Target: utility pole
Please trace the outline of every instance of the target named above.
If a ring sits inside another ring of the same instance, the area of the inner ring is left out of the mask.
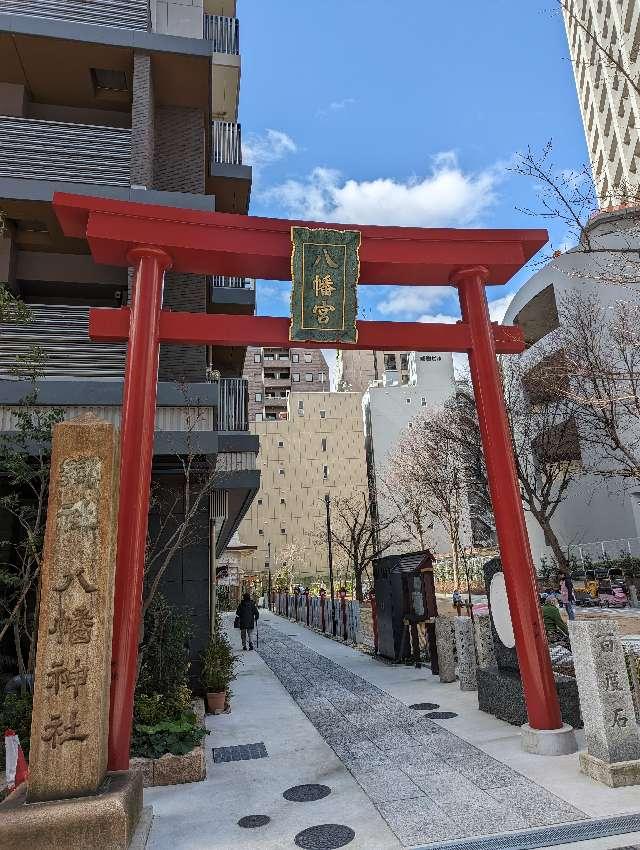
[[[271,603],[272,585],[271,562],[271,543],[272,542],[268,541],[268,552],[267,563],[266,565],[268,569],[268,597],[267,599],[268,603],[267,607],[270,612],[271,610]]]
[[[333,569],[332,546],[331,531],[330,508],[330,498],[329,494],[325,494],[326,518],[327,531],[328,553],[329,574],[332,617],[332,633],[335,638],[337,631],[335,613],[335,603],[334,584]]]
[[[210,635],[212,638],[215,634],[216,628],[217,597],[217,574],[216,551],[216,518],[211,515],[209,520],[210,532],[210,540],[209,544],[210,556]]]

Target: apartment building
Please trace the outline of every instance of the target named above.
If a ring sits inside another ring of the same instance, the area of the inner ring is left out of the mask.
[[[395,384],[406,385],[415,380],[415,376],[411,371],[411,364],[415,364],[415,359],[411,360],[409,352],[390,351],[338,350],[336,358],[336,385],[338,390],[364,393],[373,382],[381,382],[385,385],[390,386]]]
[[[634,0],[563,0],[562,7],[592,170],[600,204],[603,208],[639,200],[638,169],[640,162],[640,93],[637,86],[640,75],[640,5]]]
[[[286,410],[287,418],[255,422],[251,428],[260,438],[259,466],[261,475],[261,488],[239,530],[239,537],[245,546],[256,546],[254,553],[245,559],[246,569],[256,575],[263,573],[268,560],[274,572],[288,558],[298,577],[328,576],[326,537],[325,495],[329,493],[332,503],[345,499],[360,499],[368,493],[361,397],[358,393],[304,392],[292,391],[288,397]],[[340,553],[335,551],[336,564],[340,563]]]
[[[557,257],[528,280],[516,293],[504,317],[503,324],[520,326],[528,349],[520,356],[524,368],[523,393],[531,408],[531,415],[541,422],[541,428],[552,420],[537,411],[554,401],[547,393],[536,392],[535,371],[542,361],[562,354],[560,343],[555,343],[563,318],[562,303],[578,292],[583,298],[592,299],[606,310],[613,310],[619,303],[640,305],[640,290],[637,283],[636,261],[630,252],[640,248],[638,237],[637,210],[631,209],[617,212],[602,212],[593,217],[588,226],[588,238],[595,251],[587,253],[579,247]],[[586,425],[558,423],[555,427],[563,426],[565,435],[561,447],[563,461],[570,460],[576,471],[585,470],[573,479],[552,520],[552,526],[563,548],[579,555],[580,551],[597,560],[607,553],[617,558],[623,550],[640,556],[640,491],[633,481],[611,476],[602,477],[587,470],[612,468],[605,453],[580,430]],[[534,561],[537,565],[543,557],[551,562],[552,552],[539,525],[525,507],[525,515]],[[555,457],[545,457],[536,461],[555,462]],[[627,282],[615,284],[616,279]]]
[[[284,349],[248,347],[246,353],[243,374],[248,384],[248,405],[250,421],[271,421],[287,418],[288,400],[290,392],[327,392],[330,388],[330,377],[327,363],[321,350],[296,348]]]
[[[61,406],[68,418],[89,410],[119,425],[126,346],[89,342],[88,308],[125,305],[130,298],[131,270],[94,265],[86,243],[63,236],[51,207],[52,194],[57,190],[199,210],[248,213],[252,170],[243,164],[238,109],[240,71],[239,27],[234,0],[0,0],[0,215],[1,219],[0,278],[32,311],[30,324],[0,326],[0,425],[5,433],[16,429],[16,406],[25,390],[13,373],[21,355],[36,343],[46,355],[39,390],[39,404]],[[245,349],[218,350],[201,346],[163,345],[161,349],[153,474],[157,482],[180,493],[181,456],[199,454],[217,458],[217,488],[200,520],[202,544],[177,553],[163,586],[170,599],[193,609],[197,634],[192,650],[195,658],[206,636],[212,550],[221,553],[251,503],[260,482],[256,462],[258,438],[248,432],[246,381],[242,377]],[[168,272],[165,280],[164,307],[189,312],[254,313],[256,295],[248,280]]]
[[[456,391],[452,353],[440,353],[408,352],[406,373],[409,380],[398,382],[397,375],[402,379],[402,371],[397,369],[388,370],[380,380],[370,383],[363,397],[363,410],[369,483],[372,501],[381,520],[397,515],[397,508],[386,499],[382,482],[385,476],[390,457],[408,424],[422,411],[441,407]],[[434,516],[429,524],[429,545],[434,553],[448,553],[451,547],[450,539],[445,529]],[[381,365],[401,365],[396,353],[385,353]],[[398,540],[404,538],[407,533],[403,529],[397,533]],[[389,550],[390,555],[404,547],[396,547]],[[394,354],[394,361],[387,359],[390,354]]]

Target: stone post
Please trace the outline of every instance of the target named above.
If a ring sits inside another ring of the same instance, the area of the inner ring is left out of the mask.
[[[475,616],[475,624],[474,628],[478,662],[479,669],[487,669],[492,667],[496,667],[496,659],[493,640],[491,622],[491,616],[487,614]]]
[[[28,799],[30,803],[95,794],[106,775],[110,671],[118,498],[118,441],[115,427],[90,415],[54,426],[47,521],[41,577],[41,595],[32,723]]]
[[[458,675],[461,691],[477,691],[477,667],[475,647],[473,622],[470,617],[455,617],[454,623],[456,647],[458,658]]]
[[[633,585],[629,585],[629,595],[630,607],[636,609],[640,608],[640,602],[638,598],[638,593],[637,588]]]
[[[588,750],[580,752],[580,770],[589,776],[612,787],[640,784],[640,733],[636,721],[623,649],[617,624],[609,620],[582,620],[569,622],[572,650]]]
[[[439,675],[441,683],[449,683],[456,681],[455,662],[455,644],[454,621],[451,617],[437,616],[435,620],[435,631],[439,668]]]

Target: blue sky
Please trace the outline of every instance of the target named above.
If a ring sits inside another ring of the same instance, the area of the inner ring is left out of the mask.
[[[508,172],[515,155],[529,146],[539,151],[552,138],[554,164],[560,169],[578,169],[588,160],[563,22],[551,0],[458,0],[444,4],[433,0],[319,0],[240,0],[242,71],[240,110],[246,161],[254,166],[251,214],[352,222],[427,226],[544,227],[550,223],[520,213],[516,208],[536,207],[536,187],[525,178]],[[457,316],[456,298],[452,290],[429,287],[360,287],[361,312],[368,318],[425,321]],[[258,313],[265,315],[288,315],[288,286],[283,283],[258,282]],[[501,318],[509,295],[533,272],[530,268],[505,287],[493,287],[489,293],[495,318]],[[550,225],[552,244],[560,246],[567,234]]]

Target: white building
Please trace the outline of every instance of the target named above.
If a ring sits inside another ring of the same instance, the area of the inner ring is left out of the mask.
[[[368,472],[376,497],[378,511],[381,519],[389,509],[385,504],[380,483],[391,453],[411,420],[424,409],[442,407],[447,400],[455,394],[456,387],[452,353],[425,353],[409,352],[407,367],[408,383],[398,382],[398,369],[389,369],[384,372],[381,380],[369,387],[363,398],[363,405],[367,451]],[[434,518],[433,527],[429,534],[431,547],[435,553],[449,553],[451,546],[449,538],[443,527]],[[387,359],[387,365],[392,366],[393,362]]]
[[[612,307],[622,302],[640,303],[640,285],[617,285],[611,281],[622,278],[625,262],[637,265],[637,260],[624,254],[589,252],[577,248],[555,258],[544,268],[527,281],[515,295],[506,313],[503,324],[513,324],[522,327],[528,348],[522,355],[525,365],[533,367],[554,348],[554,334],[560,326],[559,305],[577,289],[584,296],[595,296],[602,307]],[[624,549],[635,555],[640,554],[640,488],[618,478],[606,478],[586,473],[574,479],[552,522],[552,526],[564,549],[580,555],[580,548],[596,560],[604,552],[617,557]],[[587,227],[587,234],[593,248],[629,249],[636,244],[640,250],[640,236],[637,225],[637,212],[628,211],[616,213],[599,213]],[[534,562],[538,565],[542,557],[551,558],[551,552],[537,523],[525,509]],[[605,462],[591,442],[586,443],[579,431],[579,463],[586,468],[596,468]],[[632,265],[627,267],[627,279],[632,277]]]
[[[640,4],[635,0],[561,0],[594,180],[601,207],[617,205],[638,197],[638,166],[640,154],[640,97],[636,86],[640,77],[639,46],[640,36]]]

